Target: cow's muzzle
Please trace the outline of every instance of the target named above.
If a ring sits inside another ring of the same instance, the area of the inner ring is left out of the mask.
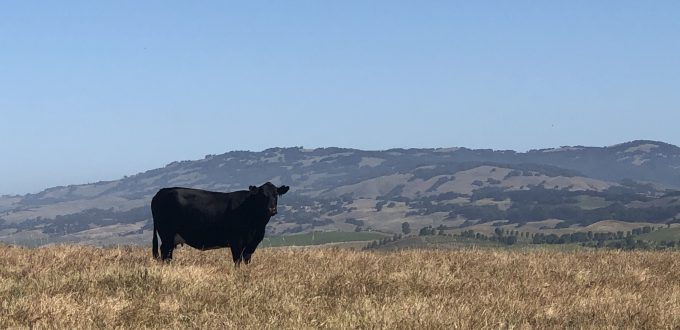
[[[271,216],[273,216],[277,214],[277,209],[275,208],[269,208],[270,217]]]

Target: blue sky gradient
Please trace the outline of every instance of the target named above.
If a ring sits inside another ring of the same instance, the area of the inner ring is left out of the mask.
[[[74,1],[53,2],[3,1],[0,5],[0,148],[0,194],[35,192],[47,187],[115,179],[177,161],[235,150],[258,150],[281,146],[327,147],[331,146],[373,149],[400,147],[464,147],[523,150],[564,145],[604,146],[637,139],[652,139],[680,145],[680,1],[576,1],[562,2],[508,1],[415,1],[291,1],[284,2]]]

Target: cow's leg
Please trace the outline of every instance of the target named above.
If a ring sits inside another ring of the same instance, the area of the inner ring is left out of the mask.
[[[243,243],[239,241],[235,241],[230,243],[230,246],[233,260],[236,266],[239,266],[242,260],[243,260],[244,252],[244,247]]]
[[[243,251],[243,260],[246,265],[250,263],[253,253],[254,253],[257,246],[257,244],[249,244],[248,246],[247,244]]]
[[[161,237],[162,242],[160,247],[161,253],[161,257],[162,261],[164,261],[168,262],[172,260],[172,255],[174,247],[174,237],[172,236],[163,236],[165,237]]]
[[[251,260],[252,255],[255,251],[257,247],[264,237],[264,229],[255,231],[253,235],[246,243],[243,255],[243,260],[245,264],[249,264]]]
[[[252,255],[252,253],[247,253],[244,249],[243,257],[243,261],[247,266],[250,263]]]
[[[169,244],[161,244],[161,248],[160,246],[161,252],[161,256],[162,260],[168,262],[172,260],[173,246]]]

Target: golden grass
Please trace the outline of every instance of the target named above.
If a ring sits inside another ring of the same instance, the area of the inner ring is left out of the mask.
[[[399,329],[564,328],[680,328],[680,254],[676,252],[623,252],[609,251],[585,252],[478,250],[416,250],[386,253],[328,249],[259,249],[250,266],[234,268],[227,250],[201,252],[188,248],[177,250],[173,264],[163,266],[150,258],[150,249],[127,247],[105,249],[79,246],[57,246],[37,249],[0,247],[0,328],[26,327],[47,328],[296,328],[395,328]]]

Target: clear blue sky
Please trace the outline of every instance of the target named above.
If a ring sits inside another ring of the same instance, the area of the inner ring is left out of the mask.
[[[258,150],[280,146],[328,147],[333,146],[372,149],[457,146],[519,150],[566,145],[604,146],[635,139],[654,139],[680,145],[680,2],[676,1],[412,1],[284,1],[280,2],[168,1],[20,1],[1,1],[0,7],[0,194],[35,192],[47,187],[115,179],[176,161],[235,150]]]

